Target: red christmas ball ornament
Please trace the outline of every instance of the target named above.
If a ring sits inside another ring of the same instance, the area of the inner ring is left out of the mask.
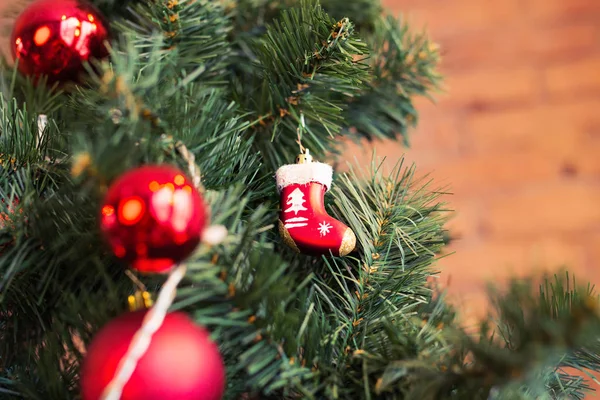
[[[50,83],[55,82],[77,81],[80,75],[84,70],[83,63],[93,58],[98,59],[105,58],[108,54],[105,42],[109,39],[108,25],[98,10],[90,4],[79,0],[37,0],[28,6],[19,16],[15,22],[11,37],[11,47],[13,56],[18,60],[18,69],[25,75],[37,78],[46,74]]]
[[[110,186],[101,209],[101,227],[117,257],[131,264],[133,269],[146,273],[166,273],[175,265],[189,256],[199,244],[207,219],[206,207],[201,196],[192,183],[179,169],[165,165],[139,167],[124,174]]]
[[[222,398],[225,382],[225,368],[217,346],[210,339],[207,331],[193,322],[187,315],[179,312],[168,313],[162,325],[154,335],[146,352],[139,360],[131,377],[123,389],[121,400],[218,400]],[[110,322],[100,330],[89,346],[81,371],[81,387],[83,400],[100,400],[105,388],[113,379],[118,366],[127,351],[135,333],[141,327],[146,311],[137,311],[124,314]]]

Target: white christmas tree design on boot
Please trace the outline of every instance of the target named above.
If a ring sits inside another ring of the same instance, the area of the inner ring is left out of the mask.
[[[322,163],[307,161],[298,164],[286,165],[279,168],[276,174],[277,183],[281,198],[281,208],[279,225],[280,233],[286,244],[298,252],[311,255],[325,255],[344,256],[354,250],[356,243],[355,233],[345,224],[327,214],[324,204],[324,196],[331,186],[333,170],[331,166]]]

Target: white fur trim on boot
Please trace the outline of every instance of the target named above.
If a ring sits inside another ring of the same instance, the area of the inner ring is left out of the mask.
[[[322,184],[329,190],[332,183],[333,168],[327,164],[316,162],[312,162],[310,163],[285,165],[279,168],[276,173],[276,178],[277,186],[279,191],[288,186],[294,184],[307,184],[312,182],[316,182]]]

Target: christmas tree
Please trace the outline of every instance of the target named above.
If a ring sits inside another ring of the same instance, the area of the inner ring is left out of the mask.
[[[37,0],[17,19],[10,44],[15,58],[3,63],[0,126],[0,398],[5,399],[333,399],[547,399],[582,398],[593,389],[583,376],[600,370],[598,300],[592,286],[580,286],[566,273],[511,282],[506,289],[490,289],[491,310],[475,333],[462,327],[454,309],[430,280],[451,234],[443,227],[449,213],[434,182],[415,176],[415,166],[405,166],[401,159],[390,171],[374,156],[371,166],[350,165],[350,172],[333,175],[346,141],[407,140],[419,117],[412,101],[419,96],[433,96],[442,81],[436,70],[440,51],[426,34],[414,30],[404,20],[387,15],[376,0],[177,0],[123,1]]]

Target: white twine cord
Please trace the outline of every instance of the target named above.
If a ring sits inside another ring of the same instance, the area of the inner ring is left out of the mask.
[[[45,129],[48,123],[48,119],[47,115],[41,114],[39,114],[37,119],[38,131],[38,135],[36,141],[36,146],[39,146],[40,142],[42,141]]]
[[[120,400],[123,389],[131,377],[141,357],[145,354],[148,349],[154,334],[162,325],[168,310],[172,303],[175,297],[178,285],[185,275],[186,271],[186,266],[182,264],[171,272],[168,279],[162,287],[155,305],[147,312],[140,328],[135,334],[125,355],[119,365],[112,380],[106,387],[101,398],[103,400]]]
[[[179,143],[175,146],[182,157],[187,163],[188,171],[191,176],[194,186],[199,190],[201,190],[201,175],[199,167],[195,163],[195,157],[193,153],[189,151],[187,147],[183,143]]]

